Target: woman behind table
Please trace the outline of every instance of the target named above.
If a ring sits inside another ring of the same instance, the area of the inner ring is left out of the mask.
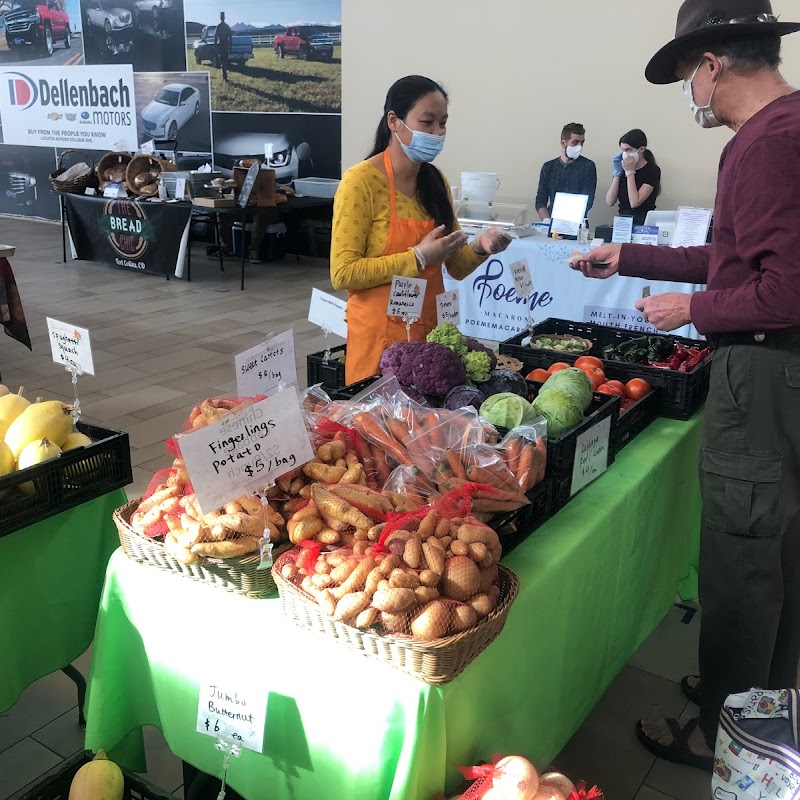
[[[370,157],[345,172],[335,198],[331,255],[331,280],[335,290],[348,289],[346,379],[349,384],[378,373],[380,356],[390,344],[408,339],[404,320],[386,315],[393,276],[428,280],[421,319],[411,326],[411,340],[422,342],[437,323],[436,296],[444,291],[441,264],[446,262],[449,275],[461,281],[489,257],[505,249],[511,238],[495,227],[488,230],[470,244],[456,221],[448,185],[440,171],[430,164],[443,149],[448,113],[448,96],[439,84],[423,76],[408,76],[397,81],[389,90]]]
[[[619,201],[619,216],[633,217],[634,225],[644,225],[647,213],[656,208],[656,201],[661,189],[661,172],[651,151],[647,149],[647,138],[644,132],[638,129],[634,129],[625,134],[620,140],[621,151],[612,160],[614,176],[606,197],[607,206],[613,206]]]

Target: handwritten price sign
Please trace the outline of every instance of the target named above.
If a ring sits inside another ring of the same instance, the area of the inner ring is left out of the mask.
[[[596,425],[579,435],[576,444],[571,487],[571,497],[606,471],[608,463],[610,429],[611,417],[607,417]]]
[[[436,296],[437,304],[437,320],[439,325],[446,323],[451,323],[457,326],[461,324],[460,301],[459,295],[456,290],[451,292],[444,292]]]
[[[258,752],[262,752],[266,717],[267,695],[266,687],[248,686],[229,680],[221,682],[212,679],[201,684],[196,725],[197,732],[235,743],[242,747]]]
[[[293,330],[289,330],[271,337],[255,347],[236,355],[235,364],[237,390],[240,397],[248,397],[260,394],[268,394],[276,388],[294,386],[297,379]]]
[[[314,456],[301,412],[296,388],[291,387],[242,410],[233,413],[220,422],[177,437],[190,479],[202,510],[208,513],[239,497],[262,489],[284,474],[310,461]]]
[[[417,319],[421,318],[427,285],[427,281],[424,279],[395,276],[391,285],[389,302],[386,315],[401,317],[405,319]]]
[[[58,364],[62,364],[69,369],[73,369],[79,374],[87,374],[94,375],[94,369],[92,351],[89,330],[47,317],[47,323],[53,361]]]

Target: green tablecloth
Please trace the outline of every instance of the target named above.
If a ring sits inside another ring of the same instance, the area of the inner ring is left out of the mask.
[[[317,800],[324,797],[364,800],[426,798],[459,779],[452,765],[487,758],[497,752],[521,753],[545,766],[572,736],[613,678],[668,610],[689,567],[691,540],[699,524],[699,491],[696,466],[699,418],[686,423],[659,419],[622,453],[613,467],[507,558],[506,563],[520,576],[521,590],[502,634],[458,679],[442,687],[430,687],[325,639],[300,630],[282,618],[277,600],[250,601],[130,562],[119,550],[110,560],[96,635],[88,704],[87,747],[104,748],[129,768],[142,768],[141,725],[158,725],[174,753],[207,773],[221,774],[221,758],[213,738],[195,732],[199,684],[218,676],[260,681],[269,690],[264,754],[247,751],[229,769],[229,784],[249,800]]]
[[[87,649],[92,640],[107,562],[119,542],[112,516],[113,510],[127,502],[125,491],[118,490],[1,538],[0,540],[0,712],[10,708],[26,687],[43,676],[68,665]]]

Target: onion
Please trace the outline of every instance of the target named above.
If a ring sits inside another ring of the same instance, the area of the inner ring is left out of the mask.
[[[552,787],[542,785],[531,800],[566,800],[566,798],[556,789]]]
[[[558,772],[548,772],[541,776],[541,785],[557,789],[567,799],[571,793],[575,791],[575,785],[565,776]]]
[[[496,764],[491,788],[484,796],[485,800],[538,800],[539,776],[534,766],[527,760],[518,756],[510,756],[503,759]],[[553,800],[565,800],[562,798],[553,798]]]

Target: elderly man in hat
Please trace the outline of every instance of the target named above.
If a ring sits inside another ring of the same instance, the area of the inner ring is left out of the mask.
[[[800,93],[786,83],[779,71],[782,35],[800,31],[800,24],[778,21],[768,0],[686,0],[679,11],[676,37],[652,58],[645,75],[654,84],[681,82],[693,118],[702,129],[726,125],[736,133],[721,155],[712,246],[677,249],[611,245],[597,248],[572,266],[589,277],[606,278],[614,274],[706,284],[708,289],[691,295],[670,293],[639,300],[637,306],[658,329],[670,331],[690,322],[716,346],[699,465],[703,505],[700,560],[701,632],[699,650],[700,676],[688,676],[681,684],[686,695],[700,706],[700,716],[681,727],[676,720],[642,720],[636,727],[640,742],[661,758],[711,771],[719,710],[728,694],[756,688],[795,688],[800,654],[800,192]]]

